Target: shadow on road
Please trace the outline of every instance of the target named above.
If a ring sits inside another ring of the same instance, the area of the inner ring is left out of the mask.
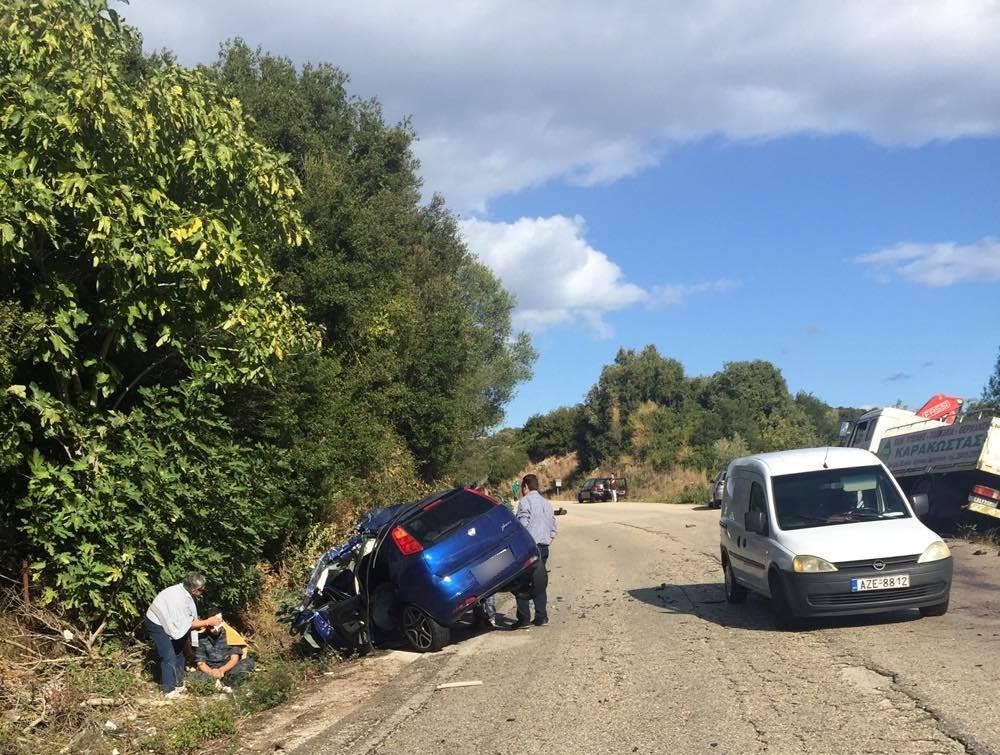
[[[628,594],[634,599],[661,609],[663,613],[692,615],[707,621],[729,628],[773,631],[775,627],[771,612],[769,600],[751,593],[745,604],[729,604],[726,600],[722,582],[714,583],[675,584],[662,583],[657,586],[629,589]],[[802,628],[804,631],[904,623],[918,619],[921,615],[915,610],[900,610],[881,614],[809,619]]]

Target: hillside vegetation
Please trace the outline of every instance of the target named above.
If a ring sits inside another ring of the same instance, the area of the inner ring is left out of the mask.
[[[859,417],[862,409],[829,406],[811,394],[800,392],[792,397],[778,368],[765,361],[731,362],[709,377],[687,377],[679,361],[662,356],[652,344],[639,351],[620,349],[613,364],[604,367],[597,383],[590,389],[583,403],[529,418],[522,429],[508,429],[469,444],[459,465],[469,479],[485,479],[498,486],[530,465],[538,466],[549,457],[573,454],[578,464],[563,482],[565,489],[594,474],[615,473],[629,477],[631,494],[654,500],[701,500],[707,495],[704,482],[732,459],[748,453],[837,443],[841,422]],[[549,484],[550,475],[544,474],[543,484]]]

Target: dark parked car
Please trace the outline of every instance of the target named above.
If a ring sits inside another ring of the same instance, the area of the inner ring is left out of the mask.
[[[327,551],[317,562],[303,599],[291,617],[292,628],[314,647],[330,646],[346,651],[363,652],[394,633],[401,633],[411,647],[420,652],[436,651],[450,641],[450,628],[487,596],[504,591],[530,595],[546,586],[547,576],[533,539],[507,508],[478,490],[458,488],[421,499],[370,511],[361,518],[351,539]]]
[[[582,503],[586,501],[592,502],[607,501],[612,501],[612,496],[609,478],[588,478],[578,492],[578,502]],[[627,480],[619,477],[616,481],[618,499],[624,499],[627,495]]]

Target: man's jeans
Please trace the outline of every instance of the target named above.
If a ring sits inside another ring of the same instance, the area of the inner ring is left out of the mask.
[[[535,620],[540,622],[547,620],[547,592],[543,591],[534,597],[535,615]],[[530,619],[530,598],[517,597],[516,602],[517,608],[516,615],[518,622],[527,623]],[[544,565],[546,564],[549,556],[549,544],[538,544],[538,548]]]
[[[177,687],[183,686],[186,660],[185,655],[185,637],[178,640],[172,639],[159,624],[158,624],[145,617],[145,627],[158,652],[160,659],[161,685],[164,693],[169,693]]]

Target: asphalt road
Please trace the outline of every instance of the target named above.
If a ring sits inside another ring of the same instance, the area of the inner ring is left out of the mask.
[[[611,503],[569,504],[550,558],[550,625],[521,631],[458,632],[458,641],[445,650],[404,665],[350,714],[317,727],[316,735],[293,751],[299,755],[462,753],[713,753],[846,753],[1000,753],[1000,560],[994,547],[977,556],[982,547],[955,541],[956,574],[949,615],[924,619],[914,612],[820,622],[801,632],[774,631],[767,601],[752,596],[745,606],[725,603],[718,557],[718,512],[701,507]],[[482,686],[435,690],[444,682],[480,681]],[[513,603],[505,595],[499,608],[512,617]],[[316,725],[323,721],[323,708],[310,712]]]

